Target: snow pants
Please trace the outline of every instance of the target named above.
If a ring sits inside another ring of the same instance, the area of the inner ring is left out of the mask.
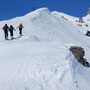
[[[12,38],[13,34],[13,30],[10,30],[10,35]]]
[[[22,35],[22,28],[19,28],[19,34]]]
[[[4,30],[5,39],[8,38],[8,30]]]

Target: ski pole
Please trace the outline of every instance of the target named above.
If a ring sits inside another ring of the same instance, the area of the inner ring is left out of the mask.
[[[17,38],[18,37],[17,30],[15,30],[16,34]]]

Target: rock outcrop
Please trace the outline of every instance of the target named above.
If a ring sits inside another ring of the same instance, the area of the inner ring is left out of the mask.
[[[83,18],[79,18],[79,23],[83,23],[83,21],[84,23]]]
[[[78,61],[84,66],[87,67],[89,67],[89,64],[85,58],[84,60],[85,53],[84,49],[81,47],[76,46],[72,46],[71,45],[70,50]]]
[[[87,13],[89,16],[90,14],[90,7]]]

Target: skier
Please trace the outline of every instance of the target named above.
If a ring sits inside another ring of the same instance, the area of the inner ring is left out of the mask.
[[[8,40],[8,32],[9,28],[6,23],[5,25],[2,29],[4,30],[5,40]]]
[[[11,38],[11,39],[15,39],[13,37],[13,30],[15,30],[16,31],[12,25],[11,24],[9,29]]]
[[[22,24],[23,23],[19,24],[20,25],[16,28],[19,28],[19,35],[22,36],[22,28],[24,28]]]

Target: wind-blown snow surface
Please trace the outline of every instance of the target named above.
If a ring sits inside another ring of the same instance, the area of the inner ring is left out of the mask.
[[[11,20],[5,21],[0,22],[0,29],[1,27],[0,36],[0,90],[90,90],[90,69],[84,67],[80,64],[77,61],[69,50],[69,46],[75,45],[80,46],[84,48],[86,53],[85,57],[89,62],[90,58],[89,56],[90,50],[90,38],[85,36],[84,33],[86,32],[86,28],[77,26],[75,23],[70,22],[71,18],[74,21],[72,17],[65,14],[63,14],[64,18],[66,15],[69,20],[68,21],[60,16],[63,13],[55,12],[51,12],[46,8],[41,8],[22,17],[18,17]],[[17,32],[14,32],[16,39],[15,39],[11,41],[5,41],[3,37],[3,32],[2,28],[6,22],[9,25],[13,24],[15,28],[16,27],[20,24],[18,23],[23,23],[24,27],[23,32],[23,36],[20,38],[18,38],[18,29]]]

